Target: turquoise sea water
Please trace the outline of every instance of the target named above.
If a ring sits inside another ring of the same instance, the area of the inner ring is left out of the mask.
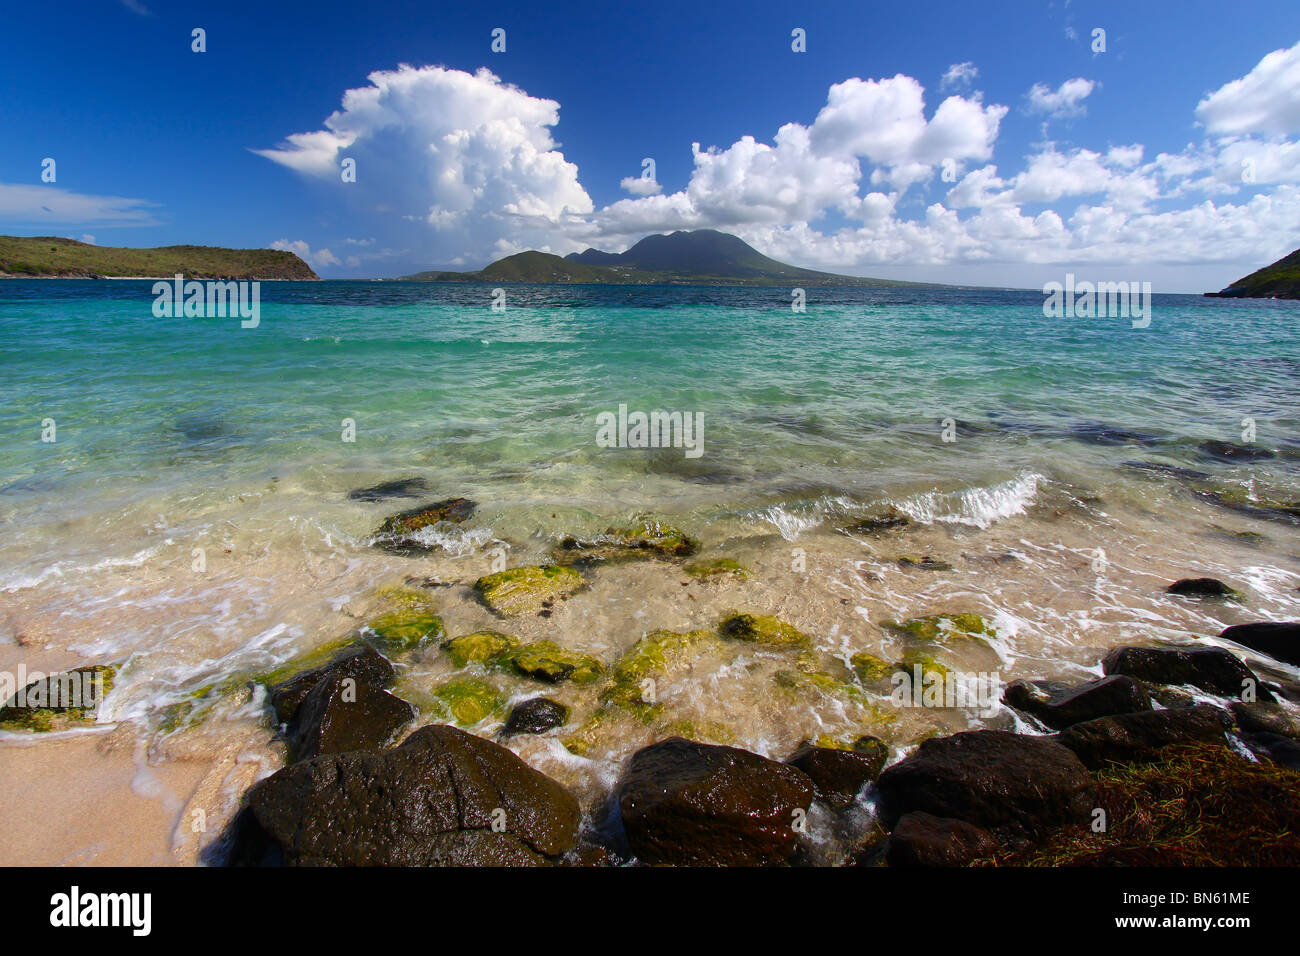
[[[1038,292],[811,290],[806,314],[792,314],[786,289],[511,286],[505,313],[491,312],[489,287],[408,283],[263,283],[260,327],[242,330],[237,319],[155,319],[149,281],[7,281],[0,286],[0,518],[15,522],[57,500],[93,507],[95,495],[146,497],[165,487],[210,487],[308,472],[326,489],[410,469],[519,501],[584,505],[666,495],[681,502],[757,499],[798,486],[860,491],[930,482],[968,485],[1023,469],[1052,474],[1117,466],[1136,457],[1196,468],[1227,468],[1196,450],[1204,439],[1240,442],[1244,418],[1255,420],[1259,444],[1280,452],[1268,476],[1293,489],[1300,437],[1300,304],[1155,296],[1151,327],[1136,330],[1123,318],[1046,319]],[[596,446],[596,415],[624,404],[632,410],[702,412],[705,454],[690,460],[679,451],[610,450]],[[57,422],[57,443],[39,440],[47,417]],[[356,421],[356,443],[341,441],[344,418]],[[942,442],[944,418],[955,419],[957,442]]]

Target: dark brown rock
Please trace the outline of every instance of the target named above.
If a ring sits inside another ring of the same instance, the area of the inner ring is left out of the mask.
[[[1289,737],[1300,740],[1300,719],[1290,710],[1277,703],[1263,702],[1246,703],[1242,702],[1234,702],[1230,707],[1239,727],[1245,732],[1269,733]]]
[[[864,786],[879,775],[888,757],[888,747],[876,738],[868,737],[857,742],[853,750],[827,748],[805,744],[796,751],[787,762],[805,773],[813,783],[817,796],[835,810],[842,810],[848,807]]]
[[[1141,680],[1170,685],[1189,685],[1220,695],[1240,698],[1247,686],[1253,686],[1258,699],[1271,700],[1273,696],[1260,683],[1257,677],[1241,660],[1222,648],[1212,647],[1171,646],[1167,647],[1123,647],[1112,650],[1103,660],[1103,670],[1107,675],[1120,674]]]
[[[318,682],[304,699],[288,723],[285,733],[292,762],[323,755],[381,748],[390,743],[401,729],[416,716],[413,706],[375,684],[360,682],[351,676],[335,673]]]
[[[887,861],[891,867],[920,867],[965,866],[977,859],[991,856],[998,848],[998,841],[988,831],[961,820],[937,817],[925,812],[911,812],[900,818],[889,839]]]
[[[1242,734],[1242,739],[1254,754],[1293,770],[1300,770],[1300,743],[1289,737],[1267,732]]]
[[[364,684],[383,689],[391,688],[395,682],[395,674],[391,663],[371,647],[357,644],[343,649],[324,665],[271,686],[268,690],[269,700],[279,723],[284,724],[289,722],[307,696],[318,683],[332,676],[353,678],[359,686]]]
[[[1002,699],[1007,705],[1037,718],[1049,727],[1058,728],[1103,716],[1151,710],[1150,697],[1138,682],[1127,676],[1114,675],[1076,685],[1070,685],[1062,682],[1017,680],[1008,685]]]
[[[1232,724],[1229,715],[1219,708],[1202,705],[1185,709],[1162,710],[1100,718],[1074,725],[1056,736],[1057,741],[1074,752],[1088,768],[1097,769],[1110,762],[1126,763],[1149,762],[1160,759],[1159,750],[1172,745],[1199,743],[1227,743],[1223,731]]]
[[[1166,592],[1175,595],[1201,597],[1230,597],[1236,594],[1235,590],[1219,580],[1208,578],[1194,578],[1180,579],[1167,587]]]
[[[502,738],[520,734],[540,734],[557,727],[563,726],[568,720],[569,710],[565,705],[545,697],[537,697],[522,702],[513,708],[501,732]]]
[[[534,770],[504,747],[448,726],[431,724],[416,731],[402,745],[384,752],[353,752],[323,756],[289,766],[251,787],[234,833],[231,862],[316,866],[536,865],[557,859],[577,843],[580,812],[576,799],[556,782]]]
[[[619,806],[629,846],[638,859],[649,864],[749,866],[785,864],[797,849],[799,833],[796,827],[813,799],[813,784],[802,771],[741,749],[703,744],[677,737],[644,748],[633,755],[619,789]]]
[[[876,783],[882,797],[881,817],[889,825],[915,810],[962,820],[989,829],[1035,832],[1087,821],[1095,802],[1095,785],[1078,758],[1069,750],[1048,738],[993,731],[976,731],[925,740],[914,754],[885,770]]]
[[[1268,655],[1279,661],[1300,666],[1300,622],[1256,622],[1228,627],[1219,634],[1220,637]]]

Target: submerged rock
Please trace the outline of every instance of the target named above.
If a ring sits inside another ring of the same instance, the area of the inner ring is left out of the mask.
[[[1272,700],[1272,695],[1259,681],[1255,674],[1239,659],[1224,649],[1215,647],[1130,647],[1113,648],[1102,661],[1103,670],[1107,675],[1120,674],[1150,682],[1172,685],[1190,685],[1222,696],[1241,697],[1246,687],[1253,687],[1258,699]]]
[[[352,500],[372,502],[401,497],[417,497],[428,489],[428,481],[422,477],[415,476],[386,481],[370,487],[355,489],[349,492],[347,497]]]
[[[1143,763],[1161,759],[1160,750],[1171,746],[1199,743],[1227,743],[1223,732],[1232,722],[1226,712],[1214,707],[1202,706],[1119,715],[1100,718],[1073,725],[1056,736],[1056,740],[1076,754],[1085,765],[1092,769],[1098,769],[1109,763]]]
[[[850,666],[859,679],[865,684],[877,684],[888,680],[895,669],[895,665],[869,652],[854,653],[850,659]]]
[[[610,527],[600,536],[585,540],[570,536],[563,539],[552,555],[554,562],[562,566],[579,565],[591,565],[610,562],[659,558],[666,559],[688,557],[698,552],[700,543],[678,528],[652,520],[646,520],[627,527]]]
[[[866,784],[879,775],[888,756],[888,746],[876,737],[864,737],[857,740],[851,749],[835,748],[803,744],[786,762],[803,771],[813,783],[816,795],[835,810],[847,808]]]
[[[1113,675],[1076,685],[1053,681],[1014,681],[1005,688],[1003,700],[1007,705],[1037,718],[1049,727],[1060,728],[1099,717],[1151,710],[1150,698],[1138,682],[1125,675]]]
[[[526,644],[509,654],[509,662],[517,673],[548,683],[556,683],[567,680],[580,684],[589,683],[599,678],[604,671],[603,664],[593,656],[568,650],[549,640],[540,640]]]
[[[18,689],[0,708],[0,729],[48,732],[95,722],[99,706],[112,688],[117,670],[114,665],[90,665],[39,678]]]
[[[964,821],[988,829],[1034,832],[1087,822],[1095,805],[1096,787],[1077,755],[1051,739],[995,731],[976,731],[925,740],[914,754],[886,769],[876,783],[882,798],[881,817],[888,824],[895,824],[905,815],[917,811]]]
[[[1300,666],[1300,622],[1257,622],[1227,627],[1218,636],[1257,651],[1286,663]]]
[[[1196,490],[1195,494],[1201,498],[1224,508],[1258,518],[1295,524],[1300,523],[1300,500],[1285,500],[1262,494],[1234,489]]]
[[[556,602],[565,600],[589,586],[580,573],[570,568],[551,565],[547,566],[527,566],[498,572],[478,579],[474,586],[483,603],[492,611],[503,618],[550,610]]]
[[[447,653],[456,667],[463,667],[472,662],[476,662],[489,665],[501,662],[520,646],[521,641],[514,636],[489,630],[476,632],[445,641],[440,645]]]
[[[496,687],[478,678],[461,677],[451,679],[433,689],[433,696],[437,701],[444,719],[449,719],[458,725],[467,727],[475,725],[499,712],[505,705]]]
[[[445,629],[441,618],[428,607],[408,607],[383,614],[367,623],[367,628],[379,649],[389,654],[397,655],[420,649],[443,639],[445,635]]]
[[[374,534],[374,544],[394,553],[409,554],[429,551],[433,546],[419,537],[419,532],[440,522],[461,523],[470,517],[477,508],[477,503],[465,498],[457,497],[423,505],[388,517]]]
[[[544,697],[538,697],[521,702],[513,708],[501,733],[504,738],[520,734],[540,734],[552,729],[563,726],[568,720],[569,710],[564,704]]]
[[[643,863],[654,864],[732,866],[777,865],[787,862],[797,850],[800,831],[796,829],[812,802],[813,784],[803,772],[744,750],[672,738],[642,749],[632,756],[619,788],[619,807],[630,848]]]
[[[911,519],[895,510],[891,509],[880,514],[869,516],[844,528],[844,532],[874,535],[887,531],[902,529],[911,524]]]
[[[718,630],[722,637],[770,646],[786,646],[803,647],[810,646],[811,639],[793,626],[773,616],[736,613],[730,613],[720,622]]]
[[[727,576],[744,582],[749,576],[749,570],[733,559],[727,558],[719,558],[706,561],[699,561],[686,564],[683,569],[688,575],[698,579]]]
[[[384,752],[353,752],[323,756],[286,767],[252,787],[234,830],[231,863],[305,866],[475,866],[534,865],[553,861],[577,844],[580,813],[576,799],[556,782],[536,771],[504,747],[447,726],[433,725],[416,730],[401,746]]]
[[[964,641],[972,640],[983,646],[988,646],[987,638],[996,636],[996,630],[979,615],[971,613],[943,614],[911,619],[904,622],[886,621],[881,622],[881,628],[898,634],[908,640],[949,645]]]
[[[1217,579],[1211,578],[1189,578],[1178,580],[1166,588],[1167,593],[1183,596],[1206,597],[1239,597],[1240,593]]]
[[[1198,449],[1206,458],[1217,461],[1233,463],[1242,462],[1252,462],[1272,459],[1276,457],[1276,452],[1261,446],[1234,443],[1217,440],[1207,440],[1197,445]]]
[[[912,568],[933,571],[950,571],[954,570],[953,564],[928,556],[904,555],[897,558],[897,564],[903,568]]]
[[[915,811],[906,814],[899,819],[890,835],[886,858],[890,867],[934,867],[965,866],[978,859],[992,856],[1000,846],[997,839],[986,830],[960,819],[938,817],[922,811]]]

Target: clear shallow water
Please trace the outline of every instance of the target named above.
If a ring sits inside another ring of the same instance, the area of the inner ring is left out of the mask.
[[[347,632],[382,608],[376,588],[415,577],[446,584],[433,592],[451,635],[504,626],[474,600],[470,585],[503,552],[511,566],[544,560],[557,540],[645,512],[677,522],[702,540],[704,557],[734,556],[752,570],[750,581],[683,585],[680,570],[654,562],[596,571],[590,588],[551,616],[508,623],[522,639],[553,639],[611,664],[650,628],[710,628],[730,608],[778,614],[811,634],[827,667],[863,650],[889,658],[900,649],[879,622],[942,612],[973,610],[998,626],[994,658],[948,661],[1013,678],[1094,675],[1103,650],[1118,643],[1211,636],[1228,622],[1300,616],[1300,532],[1293,523],[1220,507],[1196,491],[1300,499],[1300,304],[1156,296],[1150,328],[1134,330],[1127,319],[1047,320],[1038,292],[939,290],[809,290],[808,312],[791,314],[787,289],[508,287],[506,313],[491,312],[489,287],[400,283],[263,283],[260,327],[242,330],[237,319],[155,319],[149,282],[4,281],[0,299],[0,639],[122,664],[109,716],[134,721],[158,744],[163,709],[220,677],[268,667]],[[772,693],[770,652],[729,652],[676,679],[665,691],[671,717],[726,724],[735,743],[779,756],[814,734],[877,733],[901,750],[934,726],[956,730],[984,719],[956,712],[906,713],[887,723],[832,698],[789,701]],[[704,413],[704,452],[599,448],[596,415],[619,407]],[[380,518],[418,502],[455,495],[474,497],[480,510],[466,525],[439,531],[446,548],[410,559],[369,547]],[[531,762],[596,800],[627,751],[664,729],[625,725],[584,759],[549,738],[511,742]],[[204,734],[232,734],[276,760],[257,702],[237,701],[188,735],[168,735],[164,752],[207,752]],[[1200,604],[1162,594],[1171,579],[1208,573],[1248,593],[1242,605]],[[545,692],[566,700],[581,723],[595,693],[487,674],[510,701]],[[873,538],[840,533],[848,521],[890,504],[914,519],[906,532]],[[347,498],[349,489],[410,475],[427,480],[428,495],[369,504]],[[1238,443],[1247,416],[1272,458],[1222,462],[1198,447],[1208,439]],[[438,654],[403,664],[403,686],[416,701],[455,670]],[[953,567],[943,574],[899,567],[900,554],[932,555]],[[1199,477],[1132,468],[1133,461],[1195,470]],[[57,421],[58,442],[39,441],[44,418]],[[356,442],[341,442],[342,419],[356,420]],[[956,442],[942,441],[943,419],[957,421]],[[206,569],[193,569],[194,548],[205,550]],[[474,729],[491,734],[504,713]]]

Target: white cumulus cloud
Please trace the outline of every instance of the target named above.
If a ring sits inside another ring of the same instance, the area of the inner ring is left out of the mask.
[[[1300,132],[1300,42],[1288,49],[1274,51],[1265,56],[1246,76],[1233,80],[1202,99],[1196,108],[1197,119],[1213,134],[1229,135],[1255,133],[1274,135],[1288,135]]]
[[[1053,118],[1065,118],[1082,115],[1087,109],[1083,102],[1093,91],[1096,85],[1093,81],[1083,78],[1073,78],[1063,82],[1055,91],[1041,83],[1035,83],[1027,95],[1026,110],[1032,114],[1043,114]]]

